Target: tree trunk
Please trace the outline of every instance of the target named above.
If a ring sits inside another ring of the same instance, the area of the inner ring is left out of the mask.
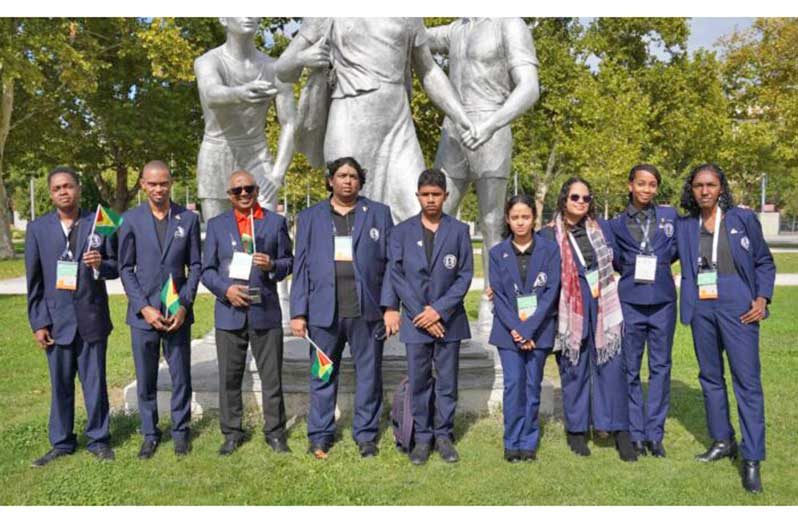
[[[116,186],[114,192],[114,196],[111,202],[112,208],[121,215],[128,207],[128,205],[130,198],[130,192],[127,187],[128,171],[127,166],[121,163],[116,163]]]
[[[0,259],[11,259],[15,256],[11,232],[11,224],[9,218],[9,206],[8,197],[4,183],[3,168],[5,145],[10,131],[11,115],[13,109],[14,91],[14,79],[7,77],[2,80],[2,93],[0,101]]]

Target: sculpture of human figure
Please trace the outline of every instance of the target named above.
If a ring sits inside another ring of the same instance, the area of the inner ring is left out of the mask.
[[[229,209],[231,205],[226,193],[228,177],[235,171],[243,170],[252,174],[259,188],[259,204],[270,211],[276,210],[277,194],[294,153],[294,135],[296,124],[296,106],[291,86],[278,80],[275,75],[275,60],[259,51],[253,41],[260,24],[260,18],[253,17],[219,18],[226,31],[226,42],[198,57],[194,63],[205,124],[205,128],[197,164],[198,192],[205,221]],[[272,101],[276,104],[277,115],[281,128],[276,158],[272,158],[267,145],[265,132],[267,111]]]
[[[427,33],[420,18],[305,18],[298,33],[277,61],[276,68],[278,79],[288,82],[296,82],[306,66],[312,73],[330,69],[330,98],[323,141],[323,154],[325,162],[340,157],[356,157],[368,172],[368,181],[362,193],[369,198],[389,205],[397,223],[420,211],[415,194],[418,174],[426,168],[410,112],[411,67],[419,77],[426,92],[435,105],[442,109],[454,126],[476,133],[446,75],[435,63],[427,43]]]
[[[449,53],[449,77],[470,119],[476,127],[476,134],[459,129],[449,118],[445,119],[434,165],[446,173],[450,195],[444,207],[444,213],[454,215],[471,183],[475,185],[478,201],[481,230],[483,238],[483,263],[486,290],[488,286],[488,250],[500,242],[504,224],[503,212],[507,182],[511,170],[512,136],[510,123],[531,108],[539,97],[538,62],[531,32],[521,18],[462,18],[447,25],[428,29],[430,50],[437,53]],[[487,297],[484,293],[479,308],[478,330],[487,331],[491,328],[492,315]]]

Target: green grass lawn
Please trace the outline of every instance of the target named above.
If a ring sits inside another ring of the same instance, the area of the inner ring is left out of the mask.
[[[461,463],[446,466],[436,455],[423,467],[412,466],[405,456],[394,451],[390,429],[384,431],[377,459],[361,460],[351,439],[351,417],[342,422],[341,437],[326,462],[316,461],[304,452],[307,445],[304,419],[293,425],[288,435],[293,454],[275,456],[261,439],[256,412],[250,412],[248,423],[254,438],[228,459],[215,454],[221,441],[216,417],[210,416],[194,422],[194,450],[188,458],[177,460],[167,440],[153,459],[143,463],[135,458],[141,441],[135,416],[113,415],[111,440],[118,456],[114,463],[99,463],[85,451],[85,437],[79,436],[80,451],[43,469],[30,469],[29,462],[48,450],[47,429],[49,390],[45,358],[33,344],[25,316],[25,297],[0,297],[0,366],[3,370],[0,382],[0,505],[146,504],[375,505],[457,504],[632,505],[646,504],[679,505],[797,504],[798,486],[795,473],[798,462],[794,450],[798,428],[798,357],[798,325],[792,311],[798,303],[798,288],[777,288],[771,318],[763,324],[761,353],[767,417],[768,460],[762,466],[765,494],[753,497],[742,490],[736,470],[729,461],[699,465],[691,458],[710,443],[705,427],[703,403],[688,329],[678,327],[673,357],[671,409],[666,428],[667,459],[644,458],[636,463],[622,463],[611,444],[592,442],[593,456],[579,459],[567,449],[561,421],[544,419],[542,444],[535,463],[509,464],[502,460],[501,416],[458,416],[456,426]],[[123,321],[125,297],[111,297],[115,329],[108,346],[108,379],[113,403],[118,405],[120,389],[134,377],[128,330]],[[198,300],[196,336],[211,328],[211,297],[202,295]],[[470,315],[474,315],[477,293],[471,292],[467,303]],[[86,419],[81,406],[76,417],[78,431]]]

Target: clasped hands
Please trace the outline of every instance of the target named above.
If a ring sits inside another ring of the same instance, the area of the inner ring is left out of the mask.
[[[177,313],[166,318],[159,310],[152,306],[148,305],[141,309],[142,318],[155,330],[166,332],[173,332],[179,329],[185,321],[187,314],[186,308],[181,305]]]

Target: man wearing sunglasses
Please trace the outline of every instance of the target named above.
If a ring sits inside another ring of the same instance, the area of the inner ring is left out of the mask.
[[[292,249],[285,219],[276,213],[263,209],[257,202],[259,190],[252,175],[245,171],[236,171],[230,176],[227,193],[233,209],[211,219],[208,223],[204,252],[202,282],[217,298],[215,306],[215,334],[219,369],[220,421],[224,442],[218,452],[222,455],[231,455],[243,442],[246,436],[242,426],[243,406],[241,388],[245,368],[247,349],[250,344],[261,382],[264,423],[263,429],[266,442],[275,452],[289,452],[285,437],[285,413],[281,381],[283,342],[282,315],[276,284],[290,274],[293,262]]]

